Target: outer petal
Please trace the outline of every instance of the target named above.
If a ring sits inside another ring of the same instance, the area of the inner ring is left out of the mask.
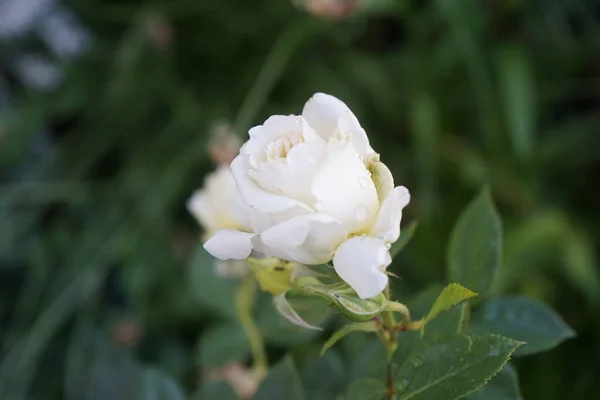
[[[400,237],[400,225],[403,209],[410,201],[410,195],[408,189],[402,186],[397,186],[385,200],[381,207],[376,221],[369,233],[370,235],[381,239],[388,244],[393,243]]]
[[[194,217],[206,230],[210,230],[214,228],[217,224],[210,206],[208,203],[208,199],[206,193],[202,190],[196,190],[192,195],[187,202],[187,209]]]
[[[317,214],[307,214],[290,219],[262,232],[259,239],[264,247],[261,251],[259,243],[256,249],[273,256],[310,265],[321,264],[330,260],[339,244],[347,237],[348,233],[340,223],[327,215]],[[258,242],[258,237],[253,243]]]
[[[359,297],[363,299],[373,297],[382,291],[388,283],[388,278],[384,271],[387,266],[391,263],[391,258],[386,245],[381,239],[365,236],[351,238],[342,243],[337,250],[333,259],[334,268],[339,276],[355,290]]]
[[[249,167],[247,163],[247,156],[242,154],[233,160],[231,167],[236,186],[242,200],[245,204],[263,213],[271,213],[284,211],[294,207],[299,207],[304,209],[308,212],[313,211],[310,207],[294,199],[284,196],[270,193],[257,186],[255,182],[248,176],[247,172]]]
[[[253,233],[249,233],[232,230],[221,230],[211,237],[203,246],[205,250],[215,257],[221,260],[235,259],[240,260],[248,258],[252,250],[251,238],[255,236]]]
[[[352,143],[356,148],[360,155],[367,159],[372,159],[376,154],[370,145],[367,135],[356,117],[345,103],[333,96],[322,93],[316,93],[312,98],[308,100],[304,107],[302,115],[315,130],[323,139],[329,140],[338,129],[345,133],[350,133]]]
[[[318,212],[329,215],[340,221],[349,232],[354,233],[361,232],[369,227],[375,219],[379,207],[376,189],[370,175],[355,149],[350,143],[333,139],[329,144],[328,156],[319,172],[315,177],[312,187],[312,192],[316,200],[315,208]]]

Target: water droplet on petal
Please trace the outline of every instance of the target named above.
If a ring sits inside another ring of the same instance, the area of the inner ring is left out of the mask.
[[[400,392],[404,392],[408,387],[410,383],[409,379],[403,378],[398,381],[398,391]]]
[[[361,205],[357,207],[355,211],[355,216],[357,220],[363,221],[367,219],[368,214],[368,210],[366,206],[365,205]]]
[[[369,177],[363,176],[362,176],[358,178],[358,183],[361,188],[367,188],[369,185]]]

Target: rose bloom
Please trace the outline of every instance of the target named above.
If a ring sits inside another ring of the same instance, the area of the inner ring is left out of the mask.
[[[228,165],[219,165],[215,171],[207,175],[202,188],[193,193],[187,204],[188,210],[205,230],[204,238],[209,238],[219,231],[225,229],[237,230],[251,232],[251,226],[249,218],[249,208],[242,203],[230,169]],[[214,264],[215,271],[218,275],[228,277],[240,277],[247,273],[247,263],[243,260],[231,259],[233,260],[219,260]]]
[[[391,262],[389,247],[399,238],[402,210],[411,199],[408,190],[403,186],[394,187],[391,174],[371,147],[366,133],[355,116],[343,102],[332,96],[317,92],[306,104],[301,116],[272,116],[262,125],[250,129],[248,139],[230,166],[242,203],[249,207],[250,230],[231,227],[216,232],[205,244],[205,249],[220,260],[247,258],[253,250],[274,257],[309,265],[317,265],[332,261],[338,275],[354,289],[361,298],[368,298],[376,295],[384,289],[388,281],[385,269]]]

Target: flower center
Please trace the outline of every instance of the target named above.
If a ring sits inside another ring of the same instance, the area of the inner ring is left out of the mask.
[[[298,133],[293,133],[269,143],[267,145],[265,149],[267,158],[269,160],[279,159],[282,158],[286,158],[290,150],[296,145],[304,142],[304,138],[301,132],[296,132]]]

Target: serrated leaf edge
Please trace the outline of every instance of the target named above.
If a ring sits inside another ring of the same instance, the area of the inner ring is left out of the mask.
[[[456,400],[461,399],[478,390],[486,384],[502,370],[502,369],[510,360],[512,355],[518,347],[524,344],[524,342],[515,340],[510,338],[495,334],[488,334],[490,335],[472,337],[467,335],[458,335],[468,338],[470,342],[469,348],[472,346],[474,338],[495,337],[505,339],[512,341],[515,345],[506,356],[506,358],[503,363],[498,370],[481,383],[482,384],[465,393],[461,393],[460,395],[456,397],[448,398],[448,400]],[[412,398],[422,392],[415,392],[409,397],[399,397],[399,399],[404,400],[408,400]],[[411,353],[405,362],[408,362],[413,354]]]

